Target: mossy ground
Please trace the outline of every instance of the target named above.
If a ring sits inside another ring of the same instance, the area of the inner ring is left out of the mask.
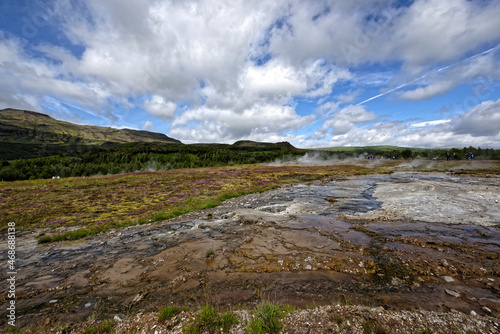
[[[261,192],[288,184],[311,181],[331,176],[359,175],[380,172],[381,170],[351,165],[344,165],[313,167],[294,166],[278,167],[248,165],[244,166],[174,170],[145,173],[135,173],[115,175],[7,182],[0,182],[0,230],[5,230],[9,221],[15,222],[18,230],[42,229],[45,235],[41,235],[40,242],[46,242],[77,239],[106,230],[171,218],[196,210],[217,206],[225,200],[248,193]]]

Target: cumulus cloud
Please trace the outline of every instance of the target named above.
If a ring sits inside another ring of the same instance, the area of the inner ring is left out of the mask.
[[[396,1],[318,1],[313,5],[307,1],[295,1],[291,3],[285,26],[280,29],[275,29],[270,39],[269,50],[274,54],[289,58],[298,63],[316,55],[320,55],[339,64],[358,65],[367,62],[401,61],[407,70],[418,72],[437,62],[452,61],[456,60],[466,52],[473,50],[482,45],[500,38],[500,32],[497,28],[495,18],[500,15],[500,3],[496,1],[485,1],[480,3],[463,0],[416,0],[407,7],[402,6],[396,7]]]
[[[296,130],[308,124],[314,120],[314,116],[299,116],[292,107],[286,106],[281,107],[270,104],[263,104],[261,105],[256,105],[239,113],[235,113],[228,109],[214,109],[203,106],[197,109],[190,109],[173,121],[171,135],[182,140],[187,142],[206,141],[210,142],[217,139],[222,142],[226,142],[231,143],[242,138],[251,138],[262,141],[265,141],[272,137],[274,138],[283,137],[283,132],[289,130]]]
[[[134,110],[141,109],[169,124],[171,135],[185,141],[230,141],[246,138],[262,140],[292,139],[302,143],[307,136],[290,133],[311,125],[315,118],[296,111],[297,99],[306,99],[319,104],[317,111],[325,121],[314,136],[318,139],[333,136],[337,142],[372,140],[374,144],[399,136],[390,132],[399,130],[402,137],[429,129],[410,129],[403,124],[381,123],[373,125],[380,117],[361,106],[340,106],[346,103],[353,103],[362,92],[353,85],[359,84],[368,90],[387,85],[396,72],[412,76],[460,59],[500,40],[497,19],[500,15],[499,1],[435,0],[416,0],[402,7],[396,0],[316,1],[283,0],[267,1],[188,0],[184,1],[114,0],[65,1],[54,0],[45,14],[49,16],[46,23],[57,29],[66,42],[54,46],[48,41],[31,44],[0,33],[0,107],[14,107],[44,111],[53,99],[60,100],[58,108],[62,110],[68,105],[91,112],[112,122],[119,122],[124,109]],[[398,96],[402,100],[421,101],[448,92],[464,82],[469,82],[481,75],[500,76],[497,58],[491,53],[427,77]],[[452,136],[461,134],[476,138],[479,132],[474,132],[464,124],[479,124],[476,117],[488,113],[482,109],[449,124],[437,124],[436,130],[446,125]],[[353,84],[340,92],[335,89],[346,82]],[[143,128],[151,128],[152,124],[141,120]]]
[[[315,134],[316,138],[324,136],[328,133],[336,135],[342,135],[347,133],[355,128],[359,124],[365,123],[377,120],[379,118],[372,112],[367,112],[364,105],[350,105],[340,110],[331,112],[332,116],[324,122],[322,127]],[[329,104],[328,106],[335,108],[337,107],[335,105]]]
[[[451,126],[453,133],[461,135],[466,134],[474,137],[487,136],[497,136],[500,132],[500,100],[495,101],[486,101],[468,111],[465,114],[458,116],[452,121]]]
[[[449,119],[415,123],[398,121],[380,122],[364,127],[351,124],[348,131],[341,133],[334,133],[330,136],[323,136],[315,138],[306,144],[309,147],[345,146],[345,145],[362,146],[366,143],[373,145],[392,145],[412,147],[462,147],[475,146],[500,147],[500,130],[497,125],[500,121],[500,100],[496,101],[487,101],[471,109],[464,114]]]
[[[176,104],[170,101],[165,100],[162,96],[154,95],[148,100],[144,101],[143,105],[145,110],[149,113],[161,119],[166,120],[171,120],[175,114],[177,106]]]
[[[406,66],[415,68],[425,67],[436,62],[455,60],[462,56],[465,50],[473,50],[485,43],[497,40],[500,36],[500,32],[497,28],[495,19],[500,13],[500,3],[496,1],[488,1],[479,3],[463,0],[417,0],[395,20],[391,40],[391,46],[388,51],[392,52],[406,62]]]
[[[106,106],[111,95],[106,90],[101,83],[70,80],[71,74],[65,68],[51,62],[32,58],[24,52],[20,41],[15,39],[4,39],[0,38],[0,88],[0,107],[11,107],[25,109],[40,110],[48,97],[55,96],[69,104],[74,104],[96,110],[103,110],[102,116],[109,117],[110,115],[106,113]],[[67,55],[64,51],[59,50],[61,55]]]

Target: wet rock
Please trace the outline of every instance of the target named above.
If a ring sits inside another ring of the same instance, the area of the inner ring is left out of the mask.
[[[488,307],[484,306],[481,308],[485,313],[491,314],[492,312]]]
[[[91,307],[92,305],[92,303],[87,303],[83,306],[85,306],[85,308]]]
[[[460,294],[453,290],[450,290],[446,289],[445,291],[447,294],[457,298],[460,298]]]
[[[51,304],[56,303],[59,301],[57,300],[50,300],[49,303]]]
[[[477,313],[476,312],[472,310],[471,313],[470,311],[471,316],[477,316]]]

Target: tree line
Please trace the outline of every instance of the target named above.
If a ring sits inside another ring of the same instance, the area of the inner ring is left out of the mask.
[[[35,179],[43,179],[55,177],[69,177],[116,174],[134,172],[204,167],[209,167],[270,162],[279,159],[303,155],[304,152],[277,146],[265,147],[236,147],[229,145],[218,144],[210,145],[195,145],[148,143],[128,144],[112,148],[95,147],[79,151],[41,158],[21,159],[10,161],[0,160],[0,180],[9,181]]]
[[[296,158],[305,154],[306,150],[299,150],[277,145],[270,145],[265,147],[251,146],[239,146],[219,144],[205,145],[194,145],[151,143],[140,143],[138,144],[127,144],[112,148],[95,147],[47,157],[26,159],[19,159],[11,161],[0,160],[0,180],[9,181],[35,179],[45,179],[55,177],[71,177],[165,170],[174,169],[225,166],[230,165],[264,163],[271,162],[279,159],[283,161],[292,161]],[[446,153],[455,154],[460,160],[464,160],[469,152],[474,155],[474,159],[485,160],[500,160],[500,150],[469,147],[446,149],[408,149],[381,151],[374,150],[364,153],[380,157],[402,159],[433,159],[446,160]],[[318,158],[327,160],[333,158],[340,159],[358,157],[361,153],[351,150],[344,151],[317,151]]]

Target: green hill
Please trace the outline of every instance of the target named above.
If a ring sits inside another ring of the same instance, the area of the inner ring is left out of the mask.
[[[0,156],[6,160],[47,156],[80,150],[90,147],[113,147],[121,144],[137,142],[156,142],[181,144],[182,143],[163,134],[136,130],[82,125],[56,120],[47,115],[31,111],[11,109],[0,110]]]

